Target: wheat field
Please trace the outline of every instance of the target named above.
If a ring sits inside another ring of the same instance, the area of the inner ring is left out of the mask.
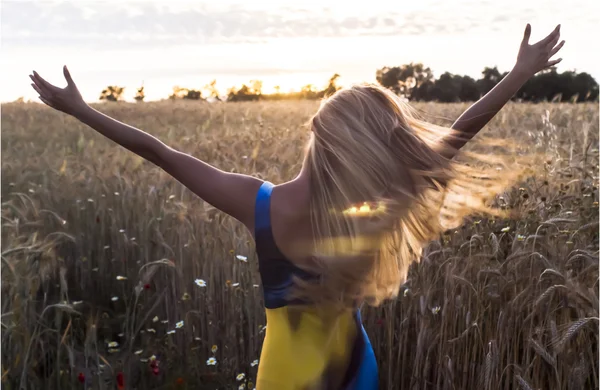
[[[252,239],[238,223],[205,204],[167,174],[67,116],[35,103],[2,104],[2,303],[2,389],[253,389],[265,326],[260,283]],[[598,140],[598,104],[532,104],[509,103],[486,128],[483,133],[516,141],[549,156],[534,176],[496,199],[500,207],[520,210],[522,217],[508,221],[475,216],[429,245],[420,262],[412,267],[397,299],[378,308],[363,307],[363,318],[380,366],[381,389],[599,389]],[[120,103],[97,105],[101,111],[159,137],[164,142],[225,170],[252,174],[276,183],[291,179],[299,170],[307,130],[302,126],[319,105],[310,101],[211,104],[191,102]],[[433,122],[449,125],[468,105],[416,104]]]

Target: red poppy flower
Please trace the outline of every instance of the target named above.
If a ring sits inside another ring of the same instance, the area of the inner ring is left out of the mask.
[[[158,367],[154,367],[152,370],[153,374],[156,376],[160,375],[159,374],[159,369]]]
[[[85,383],[85,376],[84,374],[80,372],[78,375],[78,381],[81,383]]]
[[[118,372],[116,376],[117,384],[118,389],[120,390],[124,389],[124,376],[122,372]]]

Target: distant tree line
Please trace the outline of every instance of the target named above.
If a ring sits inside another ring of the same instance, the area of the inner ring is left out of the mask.
[[[431,69],[420,63],[411,63],[399,66],[381,68],[376,71],[376,80],[382,86],[412,101],[459,102],[475,101],[495,87],[509,72],[502,73],[495,67],[485,67],[480,78],[476,80],[468,76],[457,75],[446,72],[435,78]],[[555,68],[550,68],[537,74],[526,82],[514,96],[513,100],[534,102],[551,101],[569,101],[574,102],[599,101],[599,86],[595,79],[587,73],[578,73],[574,71],[557,72]],[[261,80],[252,80],[238,88],[230,88],[224,97],[218,92],[215,79],[200,89],[192,89],[175,86],[169,99],[205,100],[220,101],[225,100],[229,102],[269,100],[319,99],[333,94],[340,88],[337,84],[340,75],[336,73],[329,80],[325,88],[321,89],[312,84],[304,85],[299,92],[280,93],[280,87],[275,87],[275,92],[267,94],[263,93],[263,84]],[[101,92],[100,100],[117,102],[123,100],[124,87],[109,86]],[[135,98],[136,102],[144,102],[145,96],[143,84],[136,92]]]
[[[376,79],[379,84],[413,101],[463,102],[468,101],[475,101],[495,87],[509,72],[500,73],[497,67],[492,68],[486,67],[482,72],[482,77],[476,80],[468,76],[456,75],[446,72],[435,79],[430,68],[426,67],[419,63],[415,64],[411,63],[397,67],[387,67],[377,70]],[[599,94],[599,85],[589,73],[578,73],[574,71],[569,71],[558,73],[554,67],[537,74],[526,82],[514,96],[515,100],[539,102],[544,101],[571,101],[576,102],[597,101]]]

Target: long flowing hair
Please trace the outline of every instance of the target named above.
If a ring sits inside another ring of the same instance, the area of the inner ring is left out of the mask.
[[[460,225],[467,216],[474,214],[502,215],[504,211],[491,206],[491,200],[499,193],[523,178],[525,167],[518,164],[518,157],[510,161],[504,158],[461,152],[459,158],[453,158],[458,151],[450,145],[462,135],[451,129],[431,124],[421,119],[410,106],[388,90],[375,85],[363,84],[341,90],[325,100],[310,122],[312,132],[305,156],[305,168],[309,171],[311,189],[310,210],[313,235],[308,262],[303,266],[318,276],[316,282],[297,279],[294,294],[317,302],[347,307],[363,302],[374,305],[395,297],[406,278],[409,265],[418,260],[425,245],[448,229]]]

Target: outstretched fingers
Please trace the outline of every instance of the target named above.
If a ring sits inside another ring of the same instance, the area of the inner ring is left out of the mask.
[[[48,97],[52,96],[52,95],[51,91],[46,88],[42,82],[37,79],[33,76],[29,76],[32,81],[33,81],[32,86],[40,95]]]
[[[66,65],[63,68],[63,73],[66,80],[69,86],[74,85],[74,83],[69,71]]]
[[[35,71],[33,71],[34,79],[35,77],[36,84],[40,85],[45,89],[50,92],[51,92],[55,89],[57,89],[58,88],[48,82],[44,79]]]
[[[557,64],[562,61],[562,58],[560,58],[556,60],[549,61],[546,63],[545,68],[548,68],[553,66]]]
[[[565,42],[564,40],[563,40],[551,50],[549,54],[549,58],[550,58],[558,52],[563,46]]]
[[[546,44],[546,49],[549,50],[550,50],[555,47],[558,42],[560,38],[560,32],[557,34],[556,34],[550,42]]]
[[[45,95],[45,92],[38,86],[34,83],[31,84],[31,85],[36,92],[41,96]]]
[[[539,46],[544,46],[548,45],[554,41],[552,40],[557,40],[560,36],[560,23],[549,35],[539,42]]]
[[[528,44],[529,43],[529,39],[531,34],[531,25],[528,23],[526,26],[522,43],[524,44]]]

